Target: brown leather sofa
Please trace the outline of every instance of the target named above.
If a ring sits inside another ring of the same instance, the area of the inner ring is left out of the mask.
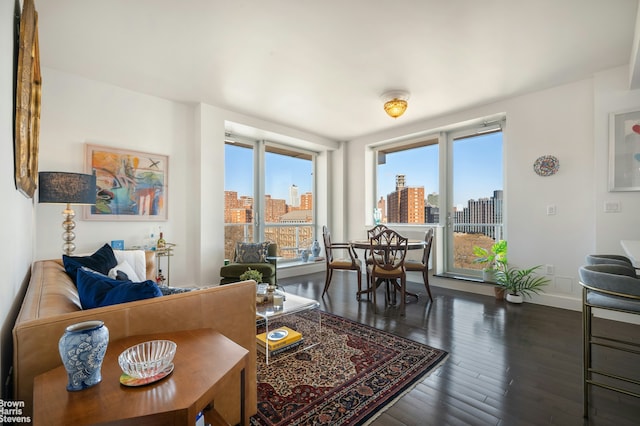
[[[92,319],[102,320],[108,328],[111,341],[130,336],[211,327],[250,351],[250,366],[247,372],[249,399],[246,405],[251,415],[255,414],[257,408],[256,361],[255,284],[253,280],[222,286],[217,286],[149,299],[87,310],[82,310],[77,290],[58,259],[33,262],[30,280],[22,306],[13,330],[14,352],[13,370],[14,398],[25,402],[24,416],[32,416],[33,404],[33,382],[35,377],[62,364],[58,349],[58,341],[68,325]],[[231,424],[240,423],[239,387],[240,377],[229,377],[223,388],[228,389],[224,396],[215,401],[216,410]],[[153,278],[155,270],[153,253],[147,255],[147,278]]]

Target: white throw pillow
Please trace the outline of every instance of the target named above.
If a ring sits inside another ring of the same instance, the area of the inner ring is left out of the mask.
[[[145,252],[142,250],[113,250],[115,257],[119,264],[123,262],[127,262],[133,269],[135,273],[139,280],[133,282],[141,282],[146,280],[146,263]]]
[[[108,276],[109,278],[116,279],[118,271],[122,272],[127,275],[128,279],[134,283],[138,283],[146,280],[139,278],[136,272],[128,262],[123,261],[109,271]]]

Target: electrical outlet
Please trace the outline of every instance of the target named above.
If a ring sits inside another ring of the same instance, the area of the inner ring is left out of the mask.
[[[548,264],[545,266],[546,275],[553,275],[555,271],[554,265]]]
[[[556,213],[556,205],[554,204],[547,206],[547,215],[555,215]]]

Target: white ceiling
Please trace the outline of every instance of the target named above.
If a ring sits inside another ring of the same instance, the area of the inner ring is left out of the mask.
[[[182,102],[202,102],[337,140],[345,140],[515,95],[590,77],[595,72],[629,63],[635,27],[637,0],[339,0],[35,0],[39,18],[41,65],[144,93]],[[407,89],[411,95],[406,114],[395,120],[385,115],[380,96],[387,89]]]

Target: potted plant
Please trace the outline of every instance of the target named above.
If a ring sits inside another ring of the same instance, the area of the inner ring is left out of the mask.
[[[240,280],[253,280],[258,284],[262,282],[262,280],[263,274],[260,272],[256,270],[249,268],[245,272],[240,275]]]
[[[514,267],[507,267],[502,270],[499,270],[496,274],[498,286],[504,288],[507,295],[506,300],[513,303],[523,303],[523,297],[531,297],[532,294],[539,294],[541,288],[549,283],[549,279],[543,276],[536,276],[534,272],[542,266],[540,265],[526,269],[521,269]]]
[[[473,253],[476,258],[473,263],[483,264],[486,265],[483,269],[483,281],[492,283],[496,283],[496,272],[505,269],[507,264],[507,244],[506,240],[499,240],[493,244],[490,250],[484,248],[479,246],[473,246]]]

